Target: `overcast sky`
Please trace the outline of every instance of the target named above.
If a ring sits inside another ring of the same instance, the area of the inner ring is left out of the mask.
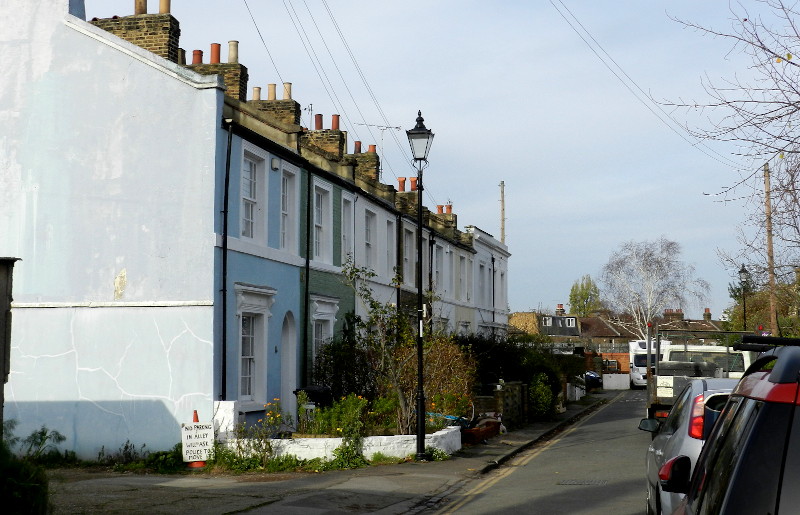
[[[358,0],[172,0],[172,12],[181,24],[181,45],[190,57],[193,49],[203,49],[207,63],[211,43],[223,43],[222,61],[227,60],[227,41],[240,40],[240,62],[249,69],[250,87],[292,81],[294,98],[303,106],[303,125],[313,127],[311,114],[323,113],[325,128],[330,128],[330,114],[340,114],[350,140],[378,145],[383,157],[383,182],[397,185],[396,177],[415,176],[404,130],[412,128],[419,109],[435,136],[425,174],[426,206],[452,202],[460,227],[475,225],[500,239],[500,180],[505,182],[506,243],[510,249],[509,300],[511,311],[553,310],[558,303],[567,304],[570,286],[585,273],[596,279],[611,253],[625,240],[654,240],[663,235],[682,244],[684,261],[695,266],[697,275],[711,283],[711,298],[703,305],[683,306],[689,316],[698,317],[707,306],[716,319],[731,303],[726,289],[737,273],[722,266],[717,249],[736,251],[736,226],[743,218],[744,203],[709,196],[740,180],[742,165],[732,155],[732,148],[716,144],[704,149],[649,101],[643,91],[657,99],[705,99],[701,81],[704,74],[713,79],[746,74],[750,61],[739,53],[729,53],[731,43],[701,35],[671,20],[670,15],[720,29],[730,29],[732,15],[727,1],[668,0],[608,1],[433,1],[373,2]],[[132,15],[135,0],[86,0],[86,18]],[[705,123],[674,112],[677,122]],[[149,12],[158,12],[158,0],[150,0]]]

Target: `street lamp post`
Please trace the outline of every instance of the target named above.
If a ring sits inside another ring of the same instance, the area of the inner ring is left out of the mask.
[[[739,274],[742,299],[743,315],[743,330],[747,332],[746,305],[746,295],[749,283],[750,274],[743,263],[738,273]]]
[[[423,220],[422,211],[423,189],[423,169],[427,164],[427,157],[434,135],[424,124],[424,120],[419,110],[415,128],[406,131],[408,137],[417,171],[417,262],[416,275],[417,297],[417,362],[418,367],[416,412],[417,416],[417,447],[416,456],[417,460],[425,460],[425,401],[423,385],[423,328],[424,324],[423,303],[423,276],[422,265],[423,261],[422,242]]]

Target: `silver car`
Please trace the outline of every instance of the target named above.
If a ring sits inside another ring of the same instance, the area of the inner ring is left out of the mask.
[[[647,467],[647,514],[672,514],[684,495],[661,491],[659,481],[659,470],[664,463],[675,456],[684,455],[689,457],[693,468],[701,449],[730,393],[737,383],[738,379],[707,378],[692,380],[678,396],[666,419],[662,422],[654,419],[642,419],[638,428],[653,433],[653,439],[647,451],[646,461]]]

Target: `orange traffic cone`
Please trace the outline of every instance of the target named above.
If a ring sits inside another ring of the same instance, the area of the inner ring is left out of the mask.
[[[188,463],[187,466],[189,469],[196,470],[203,469],[206,465],[206,461],[194,461]],[[197,410],[193,410],[193,422],[196,423],[200,421],[198,415]]]

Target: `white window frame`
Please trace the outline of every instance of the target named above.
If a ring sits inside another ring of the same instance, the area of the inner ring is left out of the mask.
[[[434,286],[437,291],[443,287],[442,282],[444,259],[444,248],[440,245],[436,244],[434,250]]]
[[[312,315],[312,360],[315,360],[318,351],[321,345],[329,342],[333,337],[333,331],[337,320],[336,316],[338,312],[340,300],[337,298],[313,294],[309,296],[311,301]],[[325,332],[319,335],[319,331]]]
[[[377,267],[376,259],[377,253],[377,214],[369,210],[364,210],[364,265],[374,271],[376,271]]]
[[[386,225],[386,275],[391,278],[394,278],[396,271],[395,271],[397,255],[396,252],[396,241],[397,235],[394,220],[388,219]]]
[[[354,197],[343,193],[342,198],[341,236],[341,263],[345,263],[350,258],[354,256],[354,216],[355,212],[354,205]]]
[[[297,237],[298,233],[298,184],[299,168],[284,162],[281,172],[280,228],[279,249],[295,255],[298,253]]]
[[[566,327],[568,327],[572,328],[576,327],[576,318],[572,317],[567,317],[566,320]]]
[[[313,200],[312,213],[314,226],[312,231],[313,253],[314,260],[332,265],[332,193],[330,185],[320,182],[315,181],[313,191]]]
[[[542,318],[542,326],[545,327],[552,327],[552,321],[553,321],[552,317],[548,316],[546,316]]]
[[[486,262],[480,262],[478,276],[479,274],[479,290],[478,299],[480,303],[484,306],[488,304],[487,298],[488,292],[486,281]]]
[[[241,199],[240,226],[240,237],[245,240],[263,244],[266,244],[267,182],[266,165],[268,154],[263,150],[248,142],[244,142],[242,155],[240,179],[241,183],[240,192]],[[247,181],[250,181],[250,187],[247,187]]]
[[[242,313],[240,317],[240,363],[239,386],[239,401],[254,401],[253,395],[255,390],[256,364],[256,347],[260,339],[263,332],[260,328],[262,320],[260,315],[252,313]]]
[[[238,283],[233,286],[237,300],[237,319],[239,323],[239,347],[238,354],[240,358],[238,370],[237,395],[243,411],[254,411],[262,409],[267,396],[266,381],[268,338],[268,322],[271,315],[271,310],[276,292],[273,288]],[[252,333],[247,335],[243,333],[245,318],[252,319],[253,323]],[[244,373],[242,365],[244,359],[251,360],[252,368],[249,375]],[[252,349],[247,353],[243,346],[243,341],[245,336],[252,339]],[[243,391],[243,380],[249,376],[249,392]]]
[[[467,289],[465,281],[466,275],[466,257],[460,254],[458,262],[458,300],[466,300],[467,296]]]
[[[416,284],[416,279],[415,270],[412,265],[415,261],[415,232],[404,227],[403,234],[403,273],[404,283],[411,285]]]

